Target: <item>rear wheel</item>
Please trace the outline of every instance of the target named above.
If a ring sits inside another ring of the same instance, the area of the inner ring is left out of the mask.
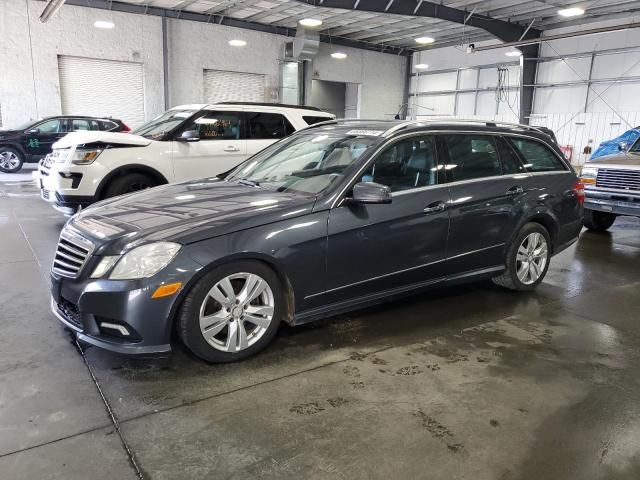
[[[525,224],[508,249],[506,259],[506,269],[503,274],[493,279],[494,283],[509,289],[519,291],[526,291],[534,289],[544,279],[549,266],[551,245],[549,233],[542,225],[533,222]]]
[[[22,168],[24,161],[23,155],[17,150],[13,148],[9,147],[0,147],[0,171],[4,173],[16,173]]]
[[[129,173],[115,178],[110,182],[105,192],[104,198],[109,198],[142,190],[156,186],[157,182],[152,178],[147,175],[140,173]]]
[[[178,322],[178,332],[184,343],[195,355],[209,362],[231,362],[246,358],[265,348],[276,333],[284,308],[284,298],[282,286],[275,273],[263,263],[252,261],[240,261],[224,265],[207,274],[194,286],[185,299],[179,313]]]
[[[596,211],[588,209],[584,209],[584,224],[586,228],[593,231],[600,232],[605,231],[612,226],[616,218],[616,215],[611,213]]]

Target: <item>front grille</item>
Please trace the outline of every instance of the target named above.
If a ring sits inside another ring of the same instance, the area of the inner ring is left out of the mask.
[[[51,192],[49,190],[45,189],[41,189],[41,196],[43,200],[49,201],[51,196]]]
[[[94,247],[90,241],[67,229],[64,229],[61,234],[53,262],[52,271],[59,275],[74,278],[79,275],[84,265],[93,251]]]
[[[606,188],[610,188],[626,190],[640,191],[640,170],[610,169],[598,169],[596,184],[597,187]]]

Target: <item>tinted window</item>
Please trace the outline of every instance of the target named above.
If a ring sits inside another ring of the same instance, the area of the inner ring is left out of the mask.
[[[269,113],[248,113],[247,116],[248,121],[249,139],[276,139],[281,138],[289,134],[293,129],[293,128],[286,118],[281,114]]]
[[[435,146],[433,137],[416,137],[400,141],[382,151],[376,158],[371,167],[367,169],[361,180],[367,182],[376,182],[390,187],[392,191],[399,191],[422,187],[436,184],[438,168],[436,163]]]
[[[501,175],[502,171],[501,165],[492,136],[474,135],[444,135],[443,138],[449,158],[448,163],[445,168],[449,175],[450,181],[459,181]]]
[[[303,116],[303,120],[309,125],[312,125],[316,123],[332,120],[333,119],[329,117],[317,116]]]
[[[88,120],[84,119],[73,119],[72,122],[72,126],[71,131],[90,130],[91,130],[90,122]]]
[[[192,121],[182,129],[184,131],[193,130],[198,132],[201,140],[233,140],[240,139],[240,114],[236,112],[214,112],[210,111]]]
[[[524,166],[528,172],[562,171],[566,169],[561,160],[547,147],[541,143],[536,141],[517,138],[510,138],[511,142],[524,159]]]
[[[502,138],[497,138],[496,140],[499,154],[502,165],[503,174],[514,174],[523,173],[526,171],[522,163],[506,140]]]
[[[35,127],[39,129],[40,133],[59,133],[65,131],[60,128],[60,121],[58,119],[46,121],[40,124]]]
[[[118,126],[116,123],[108,121],[107,121],[102,120],[98,121],[100,126],[99,130],[105,130],[105,131],[114,129]]]

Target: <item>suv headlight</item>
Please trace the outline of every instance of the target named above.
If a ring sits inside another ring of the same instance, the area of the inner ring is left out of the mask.
[[[96,159],[102,152],[102,149],[83,149],[77,148],[72,157],[72,163],[78,165],[87,165],[93,163]]]
[[[103,276],[115,265],[108,278],[118,280],[147,278],[152,276],[164,268],[174,259],[181,247],[180,244],[169,242],[158,242],[134,248],[121,257],[117,256],[104,256],[91,275],[91,278],[99,278]]]
[[[581,172],[580,177],[581,182],[584,184],[596,185],[597,173],[598,175],[598,169],[594,167],[584,167]]]

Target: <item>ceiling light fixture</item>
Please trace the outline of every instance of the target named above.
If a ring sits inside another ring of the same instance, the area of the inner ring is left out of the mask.
[[[421,63],[415,65],[415,68],[421,70],[428,69],[430,65]]]
[[[114,23],[107,21],[106,21],[99,20],[94,23],[94,27],[98,28],[107,29],[113,29],[114,27]]]
[[[562,9],[558,11],[558,15],[565,17],[571,17],[583,15],[586,11],[582,8],[578,7],[569,7],[571,8]]]
[[[311,18],[305,18],[300,20],[299,19],[299,23],[304,26],[309,27],[318,27],[323,24],[322,20]]]
[[[435,42],[435,40],[434,38],[425,36],[426,37],[419,37],[415,39],[415,42],[419,44],[424,45],[430,44]]]
[[[342,52],[335,52],[331,54],[331,57],[335,59],[343,59],[347,58],[347,54],[346,54]]]
[[[230,45],[236,47],[242,47],[246,46],[247,42],[243,40],[235,39],[233,39],[228,42],[229,44]]]
[[[505,55],[511,57],[520,57],[522,54],[522,52],[518,50],[514,49],[506,52]]]

